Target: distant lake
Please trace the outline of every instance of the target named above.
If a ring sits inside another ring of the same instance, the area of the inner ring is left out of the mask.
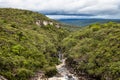
[[[62,22],[63,23],[77,26],[85,26],[96,23],[106,23],[112,21],[112,22],[116,22],[120,23],[120,19],[59,19],[58,21]]]

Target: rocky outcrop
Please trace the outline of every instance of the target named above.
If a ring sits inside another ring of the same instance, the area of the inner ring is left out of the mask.
[[[53,26],[57,27],[55,28],[60,28],[61,27],[59,23],[55,23],[51,21],[47,21],[43,20],[45,21],[39,20],[37,20],[36,22],[36,26],[37,25],[41,27],[43,26],[43,27],[48,25]]]
[[[46,26],[50,23],[47,21],[43,21],[43,25]]]
[[[36,25],[41,26],[42,26],[42,21],[41,20],[37,20],[36,23]]]
[[[45,21],[41,20],[37,20],[36,23],[36,25],[41,26],[53,25],[53,22],[51,21],[47,21],[43,20]]]
[[[50,25],[53,25],[53,22],[49,22]]]

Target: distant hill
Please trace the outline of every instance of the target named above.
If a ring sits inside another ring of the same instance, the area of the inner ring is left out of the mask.
[[[27,80],[33,76],[34,76],[35,72],[40,71],[44,73],[45,75],[49,77],[54,75],[57,73],[56,70],[55,65],[59,63],[58,59],[57,58],[57,51],[59,48],[61,40],[68,34],[68,31],[61,28],[63,26],[59,24],[61,23],[55,22],[57,21],[52,20],[45,16],[39,13],[25,10],[14,9],[6,8],[0,8],[0,75],[3,76],[9,80]]]
[[[79,26],[80,27],[81,26],[82,27],[86,26],[97,23],[105,23],[112,22],[116,22],[120,23],[120,19],[59,19],[58,21],[62,22],[63,23],[75,26]]]

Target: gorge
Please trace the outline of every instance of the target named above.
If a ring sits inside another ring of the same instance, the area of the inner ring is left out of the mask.
[[[53,80],[119,80],[120,78],[120,23],[114,22],[110,22],[102,24],[103,23],[97,23],[89,25],[85,27],[74,29],[74,26],[70,26],[51,19],[40,13],[27,10],[14,9],[10,8],[0,8],[0,79],[7,80],[42,80],[40,79],[46,80],[44,79]]]

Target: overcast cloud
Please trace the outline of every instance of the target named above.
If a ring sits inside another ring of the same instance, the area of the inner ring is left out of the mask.
[[[37,11],[49,13],[68,14],[90,14],[95,16],[91,16],[89,17],[104,18],[119,18],[120,20],[120,0],[0,0],[0,7],[4,8],[8,7],[13,8],[28,9],[29,10]],[[71,17],[70,15],[66,17]],[[51,15],[50,17],[52,17]],[[85,17],[84,15],[83,17]],[[54,17],[55,19],[55,16]],[[81,19],[81,16],[80,17]]]

